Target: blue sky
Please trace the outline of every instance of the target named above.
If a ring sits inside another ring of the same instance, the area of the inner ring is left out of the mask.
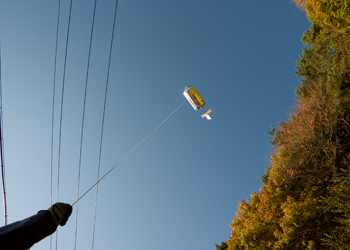
[[[300,80],[293,74],[302,48],[301,35],[310,26],[304,14],[289,1],[275,0],[264,1],[256,0],[181,0],[177,1],[159,0],[144,1],[136,0],[119,0],[106,108],[101,167],[101,176],[111,168],[180,104],[184,99],[182,93],[186,85],[195,86],[212,110],[212,121],[200,118],[201,111],[195,111],[187,102],[141,146],[99,184],[95,244],[94,249],[166,249],[170,250],[187,249],[210,250],[229,237],[231,219],[236,215],[238,200],[247,200],[252,192],[258,192],[261,184],[259,177],[269,163],[269,157],[273,150],[267,142],[270,138],[263,134],[279,121],[286,121],[295,101],[294,88]],[[50,158],[53,73],[58,1],[31,0],[2,1],[0,5],[0,38],[1,46],[5,157],[9,223],[20,220],[50,206]],[[81,121],[90,32],[94,0],[74,0],[69,38],[62,125],[61,163],[59,201],[71,203],[76,202]],[[97,3],[88,85],[84,133],[80,193],[84,192],[96,181],[104,92],[115,1],[105,0]],[[59,115],[69,4],[69,0],[62,0],[59,26],[54,133],[54,200],[56,196]],[[94,189],[79,202],[77,249],[91,249],[95,194]],[[65,228],[59,228],[58,249],[74,249],[75,208]],[[45,239],[31,249],[49,249],[49,239]],[[4,213],[1,199],[0,214]]]

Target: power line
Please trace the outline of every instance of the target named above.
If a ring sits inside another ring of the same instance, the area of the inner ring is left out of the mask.
[[[84,95],[83,107],[82,122],[81,128],[80,149],[79,157],[78,174],[77,194],[77,198],[79,198],[80,184],[81,163],[82,157],[83,137],[84,127],[85,113],[86,105],[86,101],[88,81],[90,62],[91,51],[92,43],[93,33],[95,17],[97,0],[95,0],[93,14],[91,29],[90,42],[89,47],[88,58],[86,74],[85,88]],[[76,210],[76,217],[75,234],[75,238],[74,249],[76,249],[77,242],[78,222],[78,205],[77,203]]]
[[[57,57],[58,37],[59,26],[60,8],[60,0],[58,2],[57,27],[56,30],[56,32],[55,53],[54,66],[53,87],[52,104],[52,118],[51,137],[51,167],[50,176],[51,174],[50,181],[50,206],[52,205],[53,185],[53,143],[54,123],[54,113],[55,95],[56,75]],[[52,249],[52,237],[50,234],[50,250]]]
[[[117,10],[118,4],[118,0],[116,0],[115,8],[114,13],[114,18],[112,31],[110,47],[108,65],[106,80],[105,93],[104,100],[103,113],[102,117],[101,134],[100,140],[99,155],[98,165],[97,178],[97,182],[99,179],[100,172],[100,168],[102,149],[103,136],[104,126],[105,114],[107,97],[108,89],[109,78],[110,68],[112,53],[114,36],[116,20]],[[98,194],[98,185],[97,183],[96,190],[95,201],[94,218],[93,229],[92,246],[92,250],[94,247],[95,228],[96,224],[97,204]]]
[[[3,121],[2,102],[2,93],[1,74],[1,43],[0,46],[0,150],[1,162],[2,182],[3,191],[4,203],[4,209],[5,225],[7,225],[7,204],[6,191],[5,172],[4,153],[3,131]]]
[[[52,205],[52,201],[53,185],[52,186],[53,180],[53,142],[54,122],[54,113],[55,95],[56,75],[57,57],[58,37],[59,26],[60,6],[60,0],[59,0],[58,7],[57,23],[56,34],[55,54],[54,65],[53,87],[52,104],[52,118],[51,137],[51,182],[50,203],[50,205]]]
[[[60,163],[61,143],[62,123],[63,104],[64,96],[65,77],[66,71],[67,51],[68,51],[68,47],[69,35],[71,16],[72,4],[73,0],[71,0],[70,3],[67,32],[66,41],[65,55],[64,60],[63,79],[62,85],[61,100],[60,118],[59,133],[59,137],[58,154],[58,158],[57,177],[57,203],[59,199],[59,181],[60,167]],[[57,230],[56,232],[56,250],[57,250],[57,242],[58,237]]]
[[[57,181],[57,202],[59,198],[59,180],[60,164],[60,160],[61,142],[62,126],[63,106],[65,81],[66,69],[67,53],[68,49],[69,33],[71,16],[72,4],[73,0],[71,0],[70,5],[67,33],[66,40],[65,56],[64,61],[63,78],[61,96],[61,102],[60,117],[59,136],[58,156]]]

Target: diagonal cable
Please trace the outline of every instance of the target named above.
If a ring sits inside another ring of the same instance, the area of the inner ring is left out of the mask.
[[[122,162],[134,151],[144,142],[161,126],[180,108],[186,101],[185,99],[169,116],[168,116],[154,129],[130,151],[116,164],[104,175],[94,184],[82,195],[80,196],[78,200],[77,200],[71,205],[73,206],[88,193],[96,186],[97,186],[99,182],[100,182]]]

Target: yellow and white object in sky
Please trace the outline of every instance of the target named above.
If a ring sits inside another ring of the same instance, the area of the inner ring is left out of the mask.
[[[188,87],[186,86],[184,91],[183,94],[185,97],[195,110],[197,110],[202,109],[205,105],[206,103],[195,88],[193,87]],[[209,120],[211,120],[211,117],[209,116],[209,112],[210,114],[212,110],[210,109],[204,113],[201,117],[203,118],[205,117]]]

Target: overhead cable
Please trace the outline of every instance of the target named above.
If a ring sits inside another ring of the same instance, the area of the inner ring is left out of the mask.
[[[107,72],[105,90],[104,102],[102,119],[101,132],[100,140],[99,153],[98,167],[97,174],[97,181],[99,180],[102,149],[103,136],[104,126],[105,114],[107,97],[108,89],[109,77],[112,54],[114,36],[116,20],[117,10],[118,4],[118,0],[116,0],[114,13],[114,17],[112,31],[110,46]],[[96,190],[95,201],[94,218],[93,229],[92,246],[92,250],[93,250],[94,246],[95,233],[96,219],[97,209],[98,189],[98,185],[97,183]]]
[[[57,27],[56,28],[56,37],[55,48],[54,67],[53,85],[52,104],[52,118],[51,137],[51,153],[50,182],[50,206],[52,205],[53,187],[53,143],[54,123],[54,116],[55,96],[56,76],[57,61],[57,57],[58,37],[59,26],[60,8],[60,0],[58,2]],[[52,249],[52,237],[50,234],[50,250]]]
[[[62,83],[61,102],[60,116],[59,135],[58,155],[57,180],[57,203],[59,200],[59,184],[60,166],[60,162],[61,144],[62,124],[63,105],[64,95],[65,78],[66,72],[66,67],[67,57],[68,47],[69,35],[71,16],[72,4],[73,0],[71,0],[70,3],[67,32],[66,39],[65,55],[64,59],[63,78]],[[56,230],[56,232],[56,250],[57,250],[57,241],[58,235]]]
[[[81,128],[80,147],[79,160],[78,171],[78,175],[77,194],[77,198],[79,198],[80,186],[80,176],[81,170],[82,152],[83,144],[84,124],[85,117],[86,101],[87,91],[90,62],[91,51],[93,34],[95,17],[97,0],[95,0],[93,13],[91,29],[90,35],[90,39],[88,55],[85,86],[84,95],[83,107],[82,122]],[[78,223],[78,205],[77,203],[76,210],[76,218],[75,233],[75,237],[74,250],[76,250],[77,241]]]
[[[6,190],[5,171],[4,151],[3,132],[3,116],[2,97],[2,93],[1,74],[1,43],[0,45],[0,151],[1,163],[2,183],[3,192],[4,204],[4,215],[5,219],[4,224],[7,225],[7,203]]]

